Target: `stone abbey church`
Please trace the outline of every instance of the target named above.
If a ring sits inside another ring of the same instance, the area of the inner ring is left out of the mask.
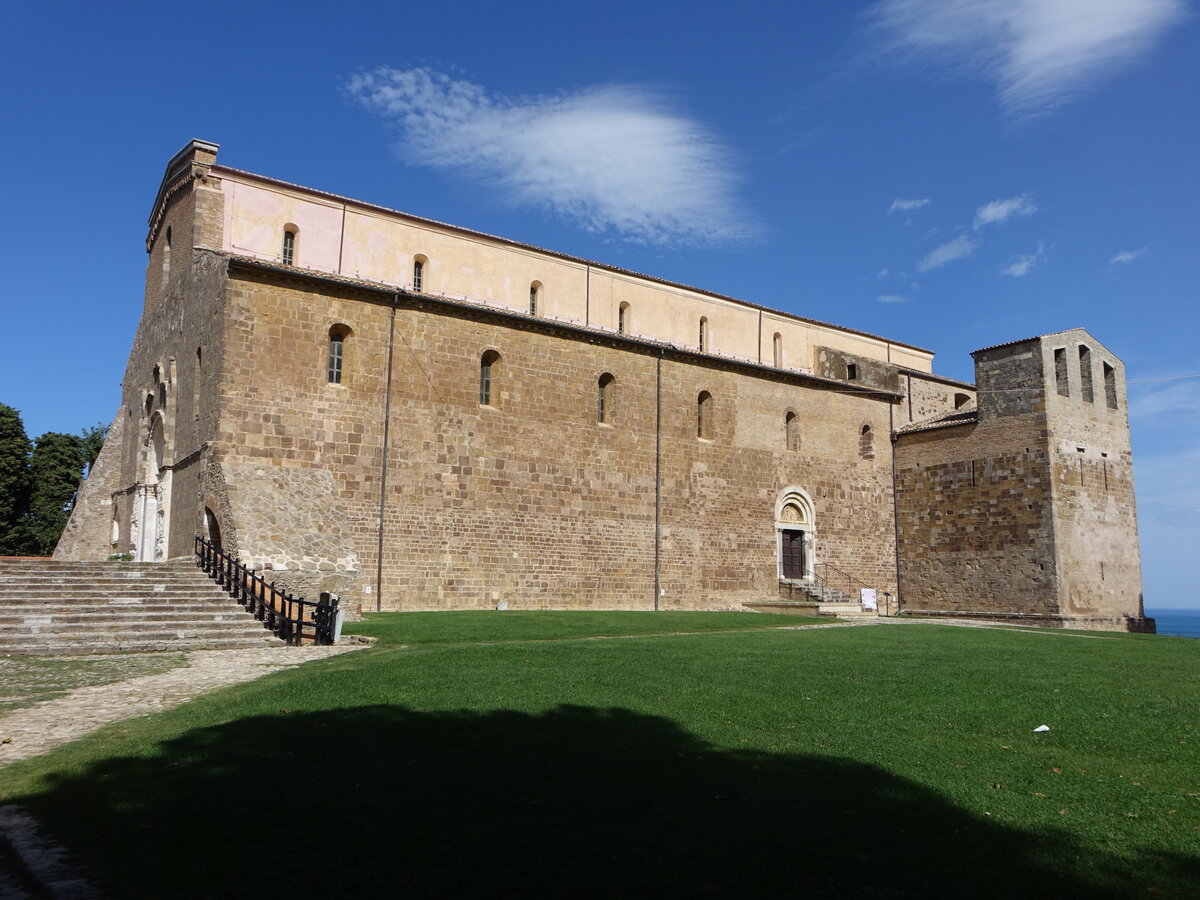
[[[872,588],[895,609],[1074,627],[1151,631],[1143,610],[1124,373],[1121,361],[1085,330],[1075,329],[977,350],[975,385],[933,374],[933,353],[916,346],[219,165],[216,144],[193,140],[170,160],[150,213],[144,306],[108,440],[81,492],[55,557],[94,560],[125,551],[144,561],[189,557],[198,535],[217,543],[298,594],[335,591],[352,610],[496,608],[726,609],[770,601],[825,581]]]

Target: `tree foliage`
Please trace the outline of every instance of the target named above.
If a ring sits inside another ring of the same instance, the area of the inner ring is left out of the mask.
[[[31,483],[26,527],[28,554],[42,556],[51,554],[67,522],[70,508],[84,468],[85,456],[82,437],[63,433],[49,432],[37,438],[30,458],[29,469]]]
[[[74,495],[84,471],[91,467],[102,446],[107,430],[102,424],[83,430],[79,435],[51,432],[41,435],[31,446],[18,410],[0,403],[0,555],[50,555],[66,524]]]
[[[19,412],[11,407],[0,403],[0,555],[15,555],[23,552],[24,528],[29,496],[29,465],[30,445]]]

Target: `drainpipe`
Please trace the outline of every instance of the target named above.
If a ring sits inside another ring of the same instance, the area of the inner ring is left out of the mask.
[[[896,453],[898,444],[898,436],[894,426],[895,407],[893,403],[889,409],[889,417],[891,441],[891,462],[892,476],[894,541],[896,576],[896,615],[900,614],[902,598],[901,570],[900,529],[898,506],[897,471]]]
[[[654,611],[660,611],[661,580],[661,564],[660,560],[661,548],[661,399],[663,351],[660,347],[660,354],[656,361],[656,422],[655,473],[655,509],[654,542]]]
[[[376,612],[381,612],[382,596],[382,558],[384,543],[384,523],[390,431],[390,415],[392,384],[394,336],[395,318],[399,295],[394,293],[390,316],[387,364],[387,380],[385,392],[385,408],[384,413],[379,506],[379,516],[377,550],[376,583]]]

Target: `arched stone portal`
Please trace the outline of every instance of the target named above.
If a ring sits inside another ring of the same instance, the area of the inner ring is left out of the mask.
[[[170,497],[170,472],[165,463],[166,441],[163,416],[158,412],[152,416],[143,452],[142,476],[140,480],[138,504],[140,514],[137,518],[138,534],[136,545],[136,557],[139,562],[162,561],[166,557],[168,517]]]
[[[815,558],[816,542],[814,505],[807,492],[799,487],[789,487],[780,493],[776,506],[776,522],[778,573],[779,580],[788,582],[806,580],[812,577]]]

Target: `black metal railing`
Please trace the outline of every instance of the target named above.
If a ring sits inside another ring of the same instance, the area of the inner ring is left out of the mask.
[[[829,564],[822,562],[815,565],[811,577],[822,595],[834,592],[843,595],[849,602],[857,602],[861,597],[861,589],[873,587]],[[883,603],[886,615],[891,615],[892,595],[888,592],[881,592],[876,601]]]
[[[313,643],[324,645],[333,644],[338,602],[337,597],[322,592],[320,601],[309,601],[284,592],[235,558],[198,536],[195,540],[195,553],[198,566],[270,630],[289,644]]]

